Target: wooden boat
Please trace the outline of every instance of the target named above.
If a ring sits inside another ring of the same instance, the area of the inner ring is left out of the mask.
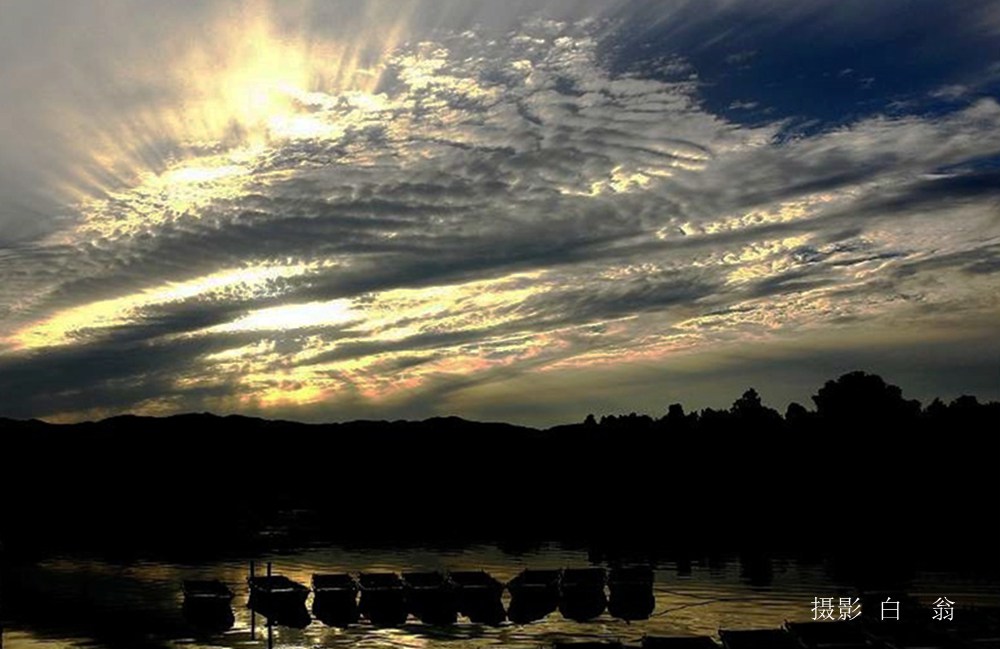
[[[185,580],[183,584],[184,601],[182,611],[183,616],[191,628],[199,634],[213,635],[222,633],[233,627],[235,619],[231,604],[234,595],[228,586],[219,580]]]
[[[645,566],[617,567],[611,570],[608,581],[609,591],[608,611],[614,617],[628,621],[649,619],[655,607],[655,598],[653,589],[654,575],[652,568]]]
[[[359,610],[357,598],[359,588],[357,582],[351,575],[344,573],[337,574],[315,574],[312,578],[312,585],[314,596],[312,608],[314,616],[328,626],[335,627],[344,627],[357,622],[359,618]]]
[[[233,599],[234,595],[230,588],[224,582],[217,580],[185,580],[183,583],[183,592],[185,601],[198,602],[210,601],[217,602],[221,601],[228,603]]]
[[[281,625],[296,628],[304,628],[311,620],[304,604],[310,591],[306,586],[281,575],[252,576],[247,580],[250,591],[249,604],[250,608]]]
[[[949,634],[960,638],[975,649],[1000,649],[1000,608],[992,607],[971,607],[956,609],[954,621],[945,621],[943,628]]]
[[[559,639],[552,642],[552,649],[623,649],[624,645],[620,640],[585,639]]]
[[[478,571],[461,571],[449,573],[449,577],[455,588],[457,607],[459,613],[469,618],[471,622],[497,626],[507,618],[501,599],[503,588],[503,584],[483,570]]]
[[[583,568],[581,569],[564,569],[561,574],[560,589],[559,611],[565,618],[576,621],[585,621],[595,618],[603,613],[607,605],[607,599],[605,591],[606,574],[604,568]]]
[[[871,640],[872,645],[887,649],[959,649],[968,645],[944,632],[944,627],[933,628],[925,622],[930,618],[930,612],[925,612],[924,621],[919,623],[905,620],[879,621],[865,625],[865,632]]]
[[[753,630],[720,630],[719,633],[724,649],[801,649],[801,647],[793,637],[785,629],[757,629]]]
[[[400,577],[395,573],[361,573],[358,578],[361,593],[360,604],[360,614],[377,626],[397,626],[402,624],[406,621],[408,613],[405,598],[404,585]]]
[[[785,627],[795,638],[802,645],[808,649],[863,649],[869,645],[869,639],[859,624],[852,621],[818,621],[816,622],[802,622],[798,623],[786,622]]]
[[[520,624],[536,621],[542,619],[557,609],[559,601],[559,586],[561,571],[557,570],[538,570],[526,569],[516,576],[507,584],[507,588],[511,595],[511,600],[508,611],[508,618],[513,622]]]
[[[642,649],[719,649],[719,645],[712,638],[705,636],[643,636],[641,643]]]
[[[440,572],[407,572],[402,574],[405,596],[408,612],[426,624],[441,626],[454,624],[457,620],[457,602],[453,584]]]
[[[286,604],[304,605],[309,592],[307,587],[284,576],[276,575],[272,576],[255,576],[248,579],[251,597],[256,597]]]

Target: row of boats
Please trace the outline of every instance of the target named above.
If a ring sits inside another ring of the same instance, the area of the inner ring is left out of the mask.
[[[411,615],[425,624],[442,626],[456,623],[460,614],[476,624],[497,625],[506,620],[519,624],[537,621],[558,610],[567,620],[586,621],[599,616],[607,610],[612,616],[629,621],[647,619],[655,607],[653,569],[646,567],[622,567],[609,570],[594,567],[571,569],[526,569],[505,584],[484,571],[420,572],[389,572],[313,574],[311,588],[282,575],[249,576],[249,608],[280,625],[302,627],[311,621],[305,602],[312,591],[312,615],[329,626],[342,627],[357,623],[362,617],[379,626],[401,626]],[[209,626],[217,618],[219,626],[232,618],[231,603],[234,592],[222,581],[185,581],[184,585],[185,611],[189,618]],[[501,598],[505,589],[510,595],[510,605],[505,608]]]
[[[429,624],[451,624],[459,613],[477,621],[493,624],[508,618],[517,623],[518,610],[514,602],[532,600],[548,602],[533,612],[565,610],[564,603],[573,598],[576,587],[590,593],[596,584],[607,585],[612,596],[629,597],[648,590],[649,601],[641,608],[646,618],[652,611],[652,573],[642,569],[612,572],[610,578],[601,580],[601,569],[578,570],[525,570],[505,585],[482,571],[443,573],[378,573],[314,575],[312,586],[314,615],[329,625],[350,625],[363,616],[378,624],[401,624],[411,614]],[[552,649],[1000,649],[1000,608],[965,609],[956,612],[956,620],[945,623],[932,621],[913,601],[906,621],[860,621],[787,622],[780,629],[719,630],[719,640],[706,636],[644,636],[637,647],[610,640],[554,641]],[[280,624],[307,625],[310,619],[304,608],[310,589],[286,577],[270,576],[250,578],[250,607]],[[219,581],[185,582],[185,607],[221,605],[228,613],[231,627],[233,591]],[[499,597],[505,587],[511,594],[511,605],[506,615]]]

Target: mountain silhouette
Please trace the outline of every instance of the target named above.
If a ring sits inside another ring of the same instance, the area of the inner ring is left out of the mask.
[[[967,556],[998,546],[997,463],[1000,453],[1000,405],[965,396],[948,403],[936,399],[925,408],[876,375],[856,371],[825,383],[813,397],[814,410],[792,403],[783,417],[750,388],[726,410],[685,411],[681,404],[670,404],[661,415],[607,415],[544,430],[448,417],[417,421],[367,421],[314,425],[246,417],[190,414],[159,418],[122,416],[96,422],[62,425],[0,419],[4,464],[0,477],[0,537],[10,552],[29,554],[65,549],[114,553],[231,551],[260,543],[293,545],[320,539],[348,543],[387,544],[498,541],[514,546],[538,540],[581,540],[603,549],[676,547],[681,545],[809,551],[865,545],[890,555],[956,546]]]

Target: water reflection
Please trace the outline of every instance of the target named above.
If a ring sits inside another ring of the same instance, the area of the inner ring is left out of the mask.
[[[573,621],[559,610],[559,568],[593,568],[585,551],[543,546],[512,557],[489,545],[459,550],[389,550],[320,548],[255,558],[274,561],[276,572],[294,582],[314,586],[291,615],[271,610],[258,615],[246,605],[250,598],[247,557],[195,564],[154,561],[110,562],[70,557],[30,566],[7,567],[4,578],[8,622],[5,647],[59,649],[86,645],[95,649],[159,647],[264,647],[269,631],[275,647],[385,647],[470,649],[490,645],[533,647],[568,640],[620,641],[638,645],[644,636],[706,635],[716,637],[719,629],[777,628],[785,621],[809,621],[813,597],[856,593],[855,584],[832,577],[824,563],[753,558],[754,570],[729,557],[660,562],[644,573],[607,565],[608,607],[586,622]],[[922,607],[943,593],[965,605],[979,602],[1000,605],[996,578],[989,576],[966,577],[945,573],[915,573],[900,587],[894,578],[892,592],[909,595]],[[456,625],[428,625],[406,614],[405,582],[397,575],[408,573],[447,573],[455,584]],[[217,618],[190,610],[182,591],[183,580],[223,581],[235,595],[228,615],[220,610]],[[359,587],[361,608],[351,611],[350,574],[370,575]],[[327,591],[312,575],[333,575]],[[511,592],[500,591],[499,583],[515,580]],[[256,640],[251,641],[251,624],[256,625]],[[504,606],[512,619],[503,621]],[[578,580],[585,593],[586,577]],[[770,566],[759,571],[761,560]]]

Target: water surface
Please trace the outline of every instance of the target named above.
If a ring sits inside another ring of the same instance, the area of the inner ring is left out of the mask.
[[[61,557],[15,569],[17,579],[8,579],[5,592],[7,613],[4,647],[25,649],[173,647],[196,649],[266,646],[267,632],[261,616],[252,616],[247,606],[246,580],[250,556],[196,563],[157,561],[117,561]],[[613,639],[633,643],[648,634],[716,635],[720,628],[774,628],[786,621],[810,620],[813,597],[856,595],[859,588],[827,561],[732,556],[690,561],[663,561],[655,564],[655,611],[649,620],[626,622],[605,614],[586,624],[565,619],[557,612],[534,624],[488,627],[463,620],[449,628],[428,627],[412,619],[401,628],[374,628],[365,621],[344,629],[331,628],[314,619],[305,629],[272,628],[274,647],[385,647],[470,649],[485,646],[536,647],[557,639]],[[334,572],[483,569],[505,582],[523,569],[593,566],[587,552],[552,545],[514,556],[485,544],[457,550],[427,549],[369,549],[317,548],[253,557],[260,565],[271,560],[275,571],[308,585],[314,572]],[[964,573],[915,571],[895,578],[894,588],[928,603],[943,595],[961,605],[1000,605],[1000,585],[995,577]],[[223,634],[206,637],[195,635],[182,614],[181,582],[185,579],[223,579],[235,590],[233,627]]]

